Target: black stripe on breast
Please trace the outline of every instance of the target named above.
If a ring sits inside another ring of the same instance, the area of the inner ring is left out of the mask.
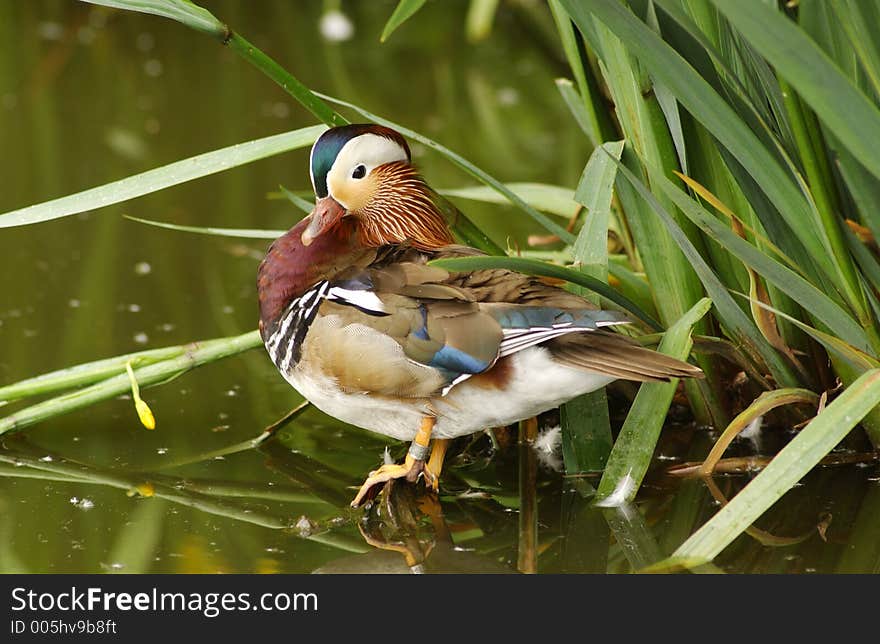
[[[325,281],[317,284],[298,298],[292,300],[279,319],[273,332],[266,341],[265,345],[276,367],[283,373],[287,373],[291,367],[296,365],[301,358],[302,346],[309,328],[314,320],[321,303],[325,300],[329,289],[329,284]]]

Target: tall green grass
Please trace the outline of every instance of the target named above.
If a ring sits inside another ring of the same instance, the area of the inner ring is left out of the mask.
[[[845,389],[752,483],[676,553],[689,562],[713,558],[858,426],[875,448],[880,447],[880,391],[875,384],[880,348],[880,264],[877,253],[880,188],[880,50],[877,45],[880,4],[875,0],[830,3],[804,2],[793,8],[733,0],[591,0],[549,0],[548,10],[572,78],[558,81],[558,91],[593,151],[579,185],[516,190],[435,141],[349,103],[315,93],[209,12],[183,0],[94,0],[100,4],[158,14],[213,36],[270,77],[327,126],[348,121],[337,109],[394,127],[438,153],[486,186],[467,190],[467,198],[493,201],[504,198],[558,239],[553,265],[526,258],[471,258],[466,266],[499,265],[559,277],[592,290],[597,301],[630,310],[648,333],[670,328],[660,346],[679,356],[689,355],[706,371],[706,381],[684,383],[687,397],[696,420],[722,428],[750,404],[730,395],[731,382],[742,371],[750,376],[746,391],[759,412],[767,389],[800,388],[819,393],[834,386],[822,374],[830,373]],[[563,413],[566,466],[571,474],[605,468],[598,498],[631,501],[650,460],[662,420],[675,392],[674,385],[644,385],[612,450],[604,395],[576,401]],[[198,167],[185,181],[311,142],[320,131],[319,126],[245,144],[246,155],[221,150],[81,193],[0,216],[0,227],[45,221],[163,189],[181,180],[180,168]],[[60,396],[0,420],[3,430],[20,429],[22,418],[37,420],[120,393],[124,360],[81,367],[72,378],[62,374],[3,389],[18,397],[48,393],[47,381]],[[173,349],[140,357],[146,386],[182,370],[179,354]],[[498,256],[506,254],[450,206],[460,238]],[[488,35],[498,3],[474,1],[469,21],[476,38]],[[424,4],[402,0],[381,35],[384,41]],[[558,213],[561,201],[584,206],[572,233],[546,213]],[[241,336],[216,357],[254,346],[253,336]],[[618,243],[613,257],[608,252],[608,230]]]

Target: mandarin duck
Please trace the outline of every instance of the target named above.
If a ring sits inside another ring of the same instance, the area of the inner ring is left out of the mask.
[[[376,485],[401,477],[414,482],[421,474],[436,491],[448,439],[529,418],[618,379],[646,382],[701,375],[699,368],[641,346],[609,328],[630,322],[621,312],[599,309],[582,298],[542,279],[507,270],[448,271],[430,264],[430,260],[481,254],[475,249],[456,244],[434,192],[414,168],[407,143],[397,131],[378,125],[364,124],[330,128],[317,139],[310,153],[310,175],[317,201],[312,212],[272,244],[257,273],[261,336],[272,361],[291,386],[320,410],[347,423],[411,443],[403,464],[386,464],[370,473],[351,505],[358,507]]]

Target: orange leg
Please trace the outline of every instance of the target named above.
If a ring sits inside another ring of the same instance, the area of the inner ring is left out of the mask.
[[[430,458],[424,468],[425,480],[426,485],[430,486],[436,493],[439,489],[439,480],[449,442],[449,439],[435,439],[433,442]]]

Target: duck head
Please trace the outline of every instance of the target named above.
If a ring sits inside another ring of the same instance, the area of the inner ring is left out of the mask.
[[[301,236],[302,245],[308,246],[317,238],[336,228],[346,218],[352,218],[362,244],[373,247],[391,244],[407,243],[422,250],[431,250],[454,242],[445,219],[434,204],[433,193],[412,165],[409,147],[401,134],[389,128],[372,124],[359,124],[332,128],[323,133],[314,144],[310,157],[310,174],[317,201]]]

